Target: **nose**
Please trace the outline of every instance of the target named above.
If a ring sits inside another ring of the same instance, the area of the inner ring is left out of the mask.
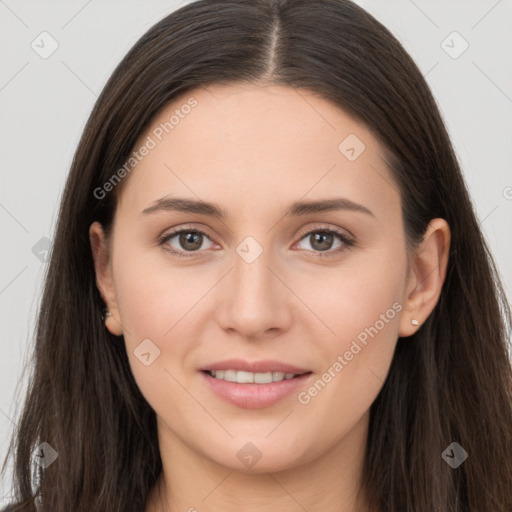
[[[292,309],[298,305],[293,302],[293,294],[278,270],[281,268],[271,256],[271,251],[264,249],[252,240],[244,247],[242,242],[233,256],[233,268],[226,278],[226,283],[222,288],[222,295],[219,299],[219,306],[217,310],[217,321],[223,330],[238,334],[241,338],[251,341],[273,337],[290,328],[292,317]]]

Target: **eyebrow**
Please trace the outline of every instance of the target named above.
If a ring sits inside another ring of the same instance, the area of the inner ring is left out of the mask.
[[[216,204],[205,201],[192,199],[175,197],[172,198],[164,197],[157,200],[150,206],[141,211],[142,215],[148,215],[156,212],[165,211],[173,211],[206,215],[223,220],[228,217],[226,211]],[[318,213],[339,210],[344,210],[364,213],[373,217],[376,217],[368,208],[362,205],[345,198],[335,198],[311,201],[299,201],[291,203],[284,211],[283,217],[296,217],[314,213]]]

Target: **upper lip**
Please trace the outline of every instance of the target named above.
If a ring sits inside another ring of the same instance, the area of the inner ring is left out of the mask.
[[[273,360],[247,361],[240,359],[229,359],[210,364],[200,369],[204,371],[230,370],[230,369],[250,372],[255,373],[280,372],[286,373],[301,374],[308,373],[311,371],[309,370],[285,363]]]

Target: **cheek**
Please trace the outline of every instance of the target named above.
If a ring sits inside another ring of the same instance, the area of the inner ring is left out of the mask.
[[[162,342],[173,335],[170,332],[197,300],[206,290],[199,273],[192,266],[179,269],[167,258],[162,249],[155,247],[137,247],[137,241],[127,244],[120,241],[114,256],[114,272],[117,299],[123,326],[131,342],[136,342],[138,338],[144,337],[153,338]],[[130,253],[124,249],[123,245],[132,247]]]
[[[168,390],[180,385],[171,377],[175,376],[181,383],[183,372],[191,368],[191,362],[200,342],[202,325],[205,318],[203,307],[206,303],[205,296],[218,279],[209,265],[199,265],[179,266],[174,262],[158,247],[137,247],[136,242],[124,242],[120,238],[114,252],[114,275],[117,301],[124,332],[125,346],[133,374],[141,391],[150,403],[155,403],[162,398],[168,401]],[[127,251],[126,247],[132,247],[131,252]]]
[[[123,246],[119,244],[114,259],[114,270],[115,288],[119,311],[123,327],[126,350],[133,373],[139,387],[150,403],[157,398],[160,388],[166,386],[166,382],[173,378],[165,371],[175,374],[174,368],[183,366],[185,357],[190,347],[185,338],[176,343],[176,338],[188,321],[187,312],[197,300],[197,291],[193,286],[188,286],[184,276],[166,264],[165,258],[151,261],[148,249],[136,249],[129,252],[123,250]],[[153,247],[152,252],[159,251]]]
[[[299,403],[306,405],[315,402],[316,411],[324,410],[325,415],[337,413],[348,420],[346,412],[351,411],[351,415],[362,415],[377,396],[384,382],[392,360],[398,336],[400,313],[403,308],[401,302],[405,276],[405,261],[395,251],[383,249],[375,252],[334,274],[327,284],[324,280],[319,288],[317,283],[315,299],[308,304],[328,328],[323,336],[318,339],[314,350],[321,355],[322,366],[319,370],[319,378],[313,386],[304,390]]]
[[[326,334],[322,343],[329,353],[336,353],[341,350],[354,339],[358,338],[364,342],[365,333],[375,325],[380,338],[393,338],[398,332],[398,320],[405,280],[405,257],[388,247],[382,247],[347,258],[347,262],[336,269],[330,269],[328,279],[318,274],[306,278],[300,277],[300,295],[308,297],[307,304],[324,325]]]

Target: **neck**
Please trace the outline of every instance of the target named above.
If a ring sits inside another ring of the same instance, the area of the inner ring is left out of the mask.
[[[358,498],[361,481],[368,429],[368,413],[343,439],[320,457],[309,463],[274,472],[249,473],[216,464],[184,444],[158,419],[159,439],[163,470],[149,497],[146,512],[237,512],[242,509],[246,512],[257,512],[278,510],[282,512],[295,512],[299,510],[349,512],[368,512],[364,497]]]

